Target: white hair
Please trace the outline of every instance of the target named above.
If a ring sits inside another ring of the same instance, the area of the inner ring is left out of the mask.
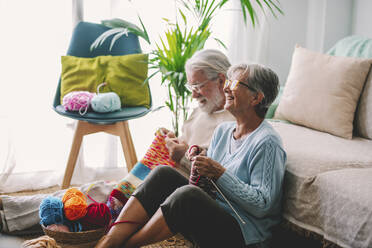
[[[255,109],[257,114],[263,119],[268,109],[271,104],[275,99],[279,91],[279,80],[277,75],[274,71],[267,67],[263,65],[257,64],[250,64],[242,63],[230,67],[227,73],[227,77],[230,78],[237,74],[245,78],[241,81],[246,83],[253,89],[257,92],[261,92],[264,97],[262,101],[257,105]]]
[[[202,70],[206,75],[209,80],[216,79],[221,72],[224,75],[226,75],[228,69],[231,65],[226,55],[219,51],[214,49],[205,49],[196,52],[186,63],[185,67],[186,71],[195,71]]]

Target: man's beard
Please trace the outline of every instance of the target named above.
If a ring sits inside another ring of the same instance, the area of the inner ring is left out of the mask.
[[[213,111],[219,110],[220,106],[223,106],[224,100],[224,99],[223,95],[219,94],[219,92],[214,92],[212,97],[208,100],[206,97],[202,96],[196,99],[200,108],[203,112],[210,113],[215,112]]]

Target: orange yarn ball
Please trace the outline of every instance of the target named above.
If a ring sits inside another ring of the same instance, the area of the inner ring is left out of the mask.
[[[72,221],[79,219],[85,216],[87,212],[87,201],[85,196],[82,192],[75,188],[71,188],[66,191],[62,199],[62,201],[64,205],[64,211],[66,218]]]

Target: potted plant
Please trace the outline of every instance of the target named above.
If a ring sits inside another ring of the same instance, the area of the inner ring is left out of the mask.
[[[184,0],[180,0],[177,10],[177,17],[174,23],[165,19],[168,23],[168,27],[163,36],[160,37],[160,42],[155,44],[154,48],[150,53],[149,68],[156,71],[146,79],[147,81],[157,73],[161,73],[161,83],[167,87],[168,93],[168,99],[165,104],[173,114],[172,123],[173,130],[178,136],[181,117],[183,121],[187,119],[189,110],[188,106],[191,99],[191,92],[185,87],[187,82],[185,70],[185,63],[195,52],[203,48],[205,43],[212,36],[211,27],[211,21],[217,13],[229,0],[196,0],[190,1]],[[124,20],[116,19],[102,21],[102,24],[112,28],[99,37],[92,45],[92,49],[103,43],[107,37],[114,35],[111,44],[111,48],[117,39],[128,32],[132,32],[143,38],[150,44],[150,39],[141,18],[139,17],[141,28]],[[249,0],[240,0],[243,12],[244,21],[247,22],[247,14],[249,15],[252,25],[255,26],[257,17],[256,12],[254,8]],[[256,0],[257,5],[263,11],[265,11],[265,5],[275,17],[277,12],[282,13],[278,5],[278,1],[266,0]],[[185,17],[190,13],[195,20],[196,25],[189,25]],[[223,46],[223,44],[219,39],[213,38]]]

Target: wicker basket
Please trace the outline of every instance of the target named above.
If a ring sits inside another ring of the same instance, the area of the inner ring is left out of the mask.
[[[96,243],[98,243],[99,239],[105,234],[105,228],[98,229],[94,230],[78,232],[62,232],[50,230],[46,228],[46,227],[42,225],[42,228],[45,234],[54,239],[61,247],[70,248],[77,247],[81,248],[90,247],[94,247]]]

